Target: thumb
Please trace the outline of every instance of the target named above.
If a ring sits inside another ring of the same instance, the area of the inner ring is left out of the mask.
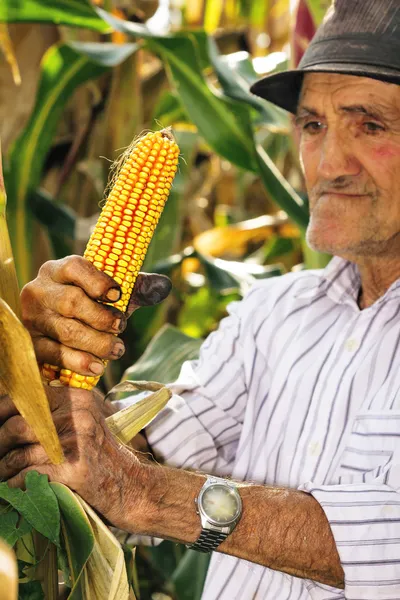
[[[171,280],[166,275],[141,273],[137,277],[134,288],[126,313],[128,317],[139,307],[156,305],[164,300],[169,294],[172,288]]]

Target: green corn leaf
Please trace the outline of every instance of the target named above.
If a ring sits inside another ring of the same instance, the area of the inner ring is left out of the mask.
[[[61,232],[65,236],[75,239],[75,233],[77,218],[76,213],[69,207],[59,203],[46,192],[40,189],[36,189],[31,195],[30,200],[30,205],[34,215],[42,225],[46,226],[50,231],[59,236]]]
[[[60,514],[56,497],[49,485],[47,476],[41,475],[34,471],[27,473],[25,480],[26,491],[16,488],[10,488],[7,483],[0,483],[0,498],[8,502],[20,513],[32,527],[57,546],[60,544]]]
[[[233,99],[244,103],[257,110],[262,118],[264,123],[272,125],[282,128],[288,128],[288,117],[283,111],[262,100],[250,92],[250,85],[256,81],[258,77],[253,68],[249,55],[245,58],[237,59],[229,55],[221,56],[215,42],[211,37],[206,40],[208,48],[210,59],[215,70],[225,95]],[[250,74],[253,70],[254,78],[245,77],[244,74]],[[243,63],[246,63],[247,70],[246,71]]]
[[[1,515],[0,520],[0,538],[4,540],[9,546],[13,547],[16,542],[32,530],[32,526],[24,519],[18,524],[20,518],[18,514],[15,510],[13,510],[5,514]]]
[[[183,558],[179,564],[171,579],[174,584],[177,600],[200,600],[202,593],[210,559],[210,555],[206,554],[202,554],[192,550],[187,550]]]
[[[291,219],[304,231],[308,224],[308,211],[304,202],[284,178],[268,155],[261,146],[257,146],[257,155],[260,175],[266,190],[271,199],[286,212]]]
[[[157,378],[158,382],[165,383],[173,381],[178,377],[181,365],[185,360],[189,360],[197,358],[202,341],[185,335],[176,328],[169,325],[164,325],[150,343],[141,358],[131,367],[124,373],[123,380],[149,380]]]
[[[176,93],[166,91],[161,97],[155,108],[153,116],[154,128],[162,127],[165,128],[169,126],[173,126],[176,122],[182,123],[186,123],[190,122],[183,107],[181,102]]]
[[[194,37],[190,31],[164,37],[152,35],[146,27],[120,20],[97,8],[98,13],[115,29],[135,37],[144,37],[149,48],[159,54],[165,61],[178,94],[186,112],[201,134],[213,150],[242,169],[259,173],[269,195],[303,230],[308,224],[308,212],[302,200],[283,177],[268,156],[255,145],[252,123],[251,93],[246,93],[244,85],[237,81],[232,73],[228,73],[227,69],[219,60],[216,47],[211,44],[204,32],[198,32]],[[215,62],[220,72],[221,81],[236,100],[210,89],[203,75],[204,64]]]
[[[39,581],[30,581],[26,583],[19,584],[18,595],[18,600],[46,600],[43,592],[42,587]]]
[[[246,125],[248,118],[248,110],[246,106],[234,102],[216,91],[212,91],[205,81],[202,72],[204,67],[209,61],[205,55],[204,49],[206,36],[205,32],[186,32],[168,36],[155,36],[145,27],[116,18],[100,9],[96,10],[114,29],[135,37],[141,37],[146,40],[148,48],[160,55],[167,65],[174,85],[187,114],[210,146],[219,154],[243,169],[253,171],[257,171],[257,164],[254,154],[253,144]]]
[[[320,25],[324,17],[327,10],[331,4],[331,0],[306,0],[312,15],[315,24],[318,26]]]
[[[105,33],[109,31],[109,27],[96,13],[91,3],[87,0],[44,0],[2,0],[0,4],[0,22],[38,22],[53,23],[75,27],[89,28],[99,32]]]
[[[195,41],[189,34],[185,37],[167,38],[148,43],[149,47],[159,52],[167,64],[178,94],[190,118],[209,145],[220,155],[243,169],[253,171],[257,170],[252,141],[247,125],[249,120],[247,107],[228,98],[209,88],[202,74],[195,45]]]
[[[227,260],[202,255],[198,253],[198,257],[204,268],[210,288],[219,293],[225,294],[229,293],[240,292],[242,296],[252,287],[257,279],[262,279],[274,277],[282,274],[282,267],[279,265],[268,265],[264,266],[251,263]]]
[[[94,534],[88,518],[80,503],[74,493],[65,486],[59,483],[50,483],[51,487],[58,501],[61,513],[62,521],[62,543],[67,556],[68,564],[73,587],[67,600],[85,600],[82,594],[81,581],[82,572],[94,548]]]

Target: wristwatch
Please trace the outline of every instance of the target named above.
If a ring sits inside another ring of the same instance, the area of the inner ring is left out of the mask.
[[[201,552],[211,552],[217,548],[227,537],[234,529],[240,519],[242,512],[242,501],[236,485],[232,482],[216,477],[209,477],[200,491],[198,496],[195,500],[196,506],[196,510],[200,517],[202,529],[199,537],[195,543],[187,545],[187,547]]]

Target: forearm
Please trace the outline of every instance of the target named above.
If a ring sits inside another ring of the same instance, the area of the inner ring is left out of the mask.
[[[240,492],[243,503],[243,515],[235,530],[219,547],[219,551],[296,576],[313,580],[335,587],[344,588],[344,575],[329,524],[319,504],[312,496],[300,491],[254,485],[240,484]],[[142,475],[147,479],[143,486],[147,489],[146,508],[138,517],[137,509],[127,510],[127,516],[132,513],[132,520],[127,519],[126,528],[139,533],[186,543],[194,542],[200,534],[200,521],[195,508],[195,500],[207,476],[201,474],[152,465]]]

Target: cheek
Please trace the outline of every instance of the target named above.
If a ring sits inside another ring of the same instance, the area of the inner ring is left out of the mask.
[[[368,169],[378,187],[391,193],[393,192],[392,188],[395,187],[397,191],[400,184],[400,145],[392,143],[384,143],[375,146],[369,150],[365,157],[366,159],[364,163]]]
[[[307,185],[308,187],[313,185],[318,175],[318,168],[320,160],[320,150],[319,145],[316,140],[308,140],[306,141],[301,141],[300,148],[300,160],[304,176],[305,176]]]
[[[391,159],[399,161],[397,166],[400,166],[400,145],[393,143],[387,143],[383,144],[380,144],[375,147],[372,152],[373,156],[376,161],[384,161],[386,162]]]

